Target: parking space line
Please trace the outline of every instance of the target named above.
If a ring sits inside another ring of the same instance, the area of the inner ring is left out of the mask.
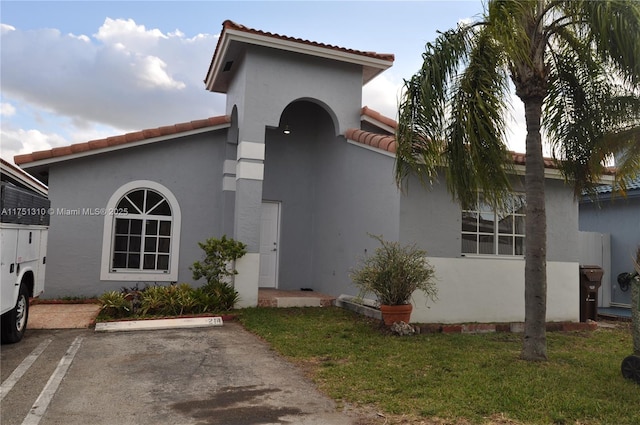
[[[37,425],[44,415],[63,378],[66,374],[84,338],[79,336],[72,343],[67,351],[62,358],[29,412],[22,423],[22,425]]]
[[[0,386],[0,400],[4,399],[4,398],[14,386],[33,364],[46,348],[52,341],[51,338],[40,343],[18,366],[4,382]]]

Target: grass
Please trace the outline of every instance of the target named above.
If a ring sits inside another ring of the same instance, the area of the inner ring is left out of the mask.
[[[503,333],[475,335],[451,334],[427,334],[404,337],[393,336],[381,328],[379,322],[337,308],[269,309],[243,309],[239,317],[245,327],[263,338],[282,354],[305,368],[321,390],[338,401],[361,406],[373,406],[391,417],[440,418],[459,423],[484,424],[497,417],[514,421],[500,423],[589,425],[596,424],[626,425],[640,424],[640,386],[623,379],[620,372],[621,360],[632,352],[632,338],[629,326],[613,329],[600,329],[594,332],[548,333],[549,362],[530,363],[519,360],[522,335]]]

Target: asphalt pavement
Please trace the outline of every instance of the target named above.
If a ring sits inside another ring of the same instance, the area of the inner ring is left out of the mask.
[[[225,322],[222,326],[194,328],[117,332],[95,332],[91,329],[40,330],[29,329],[23,341],[17,344],[3,345],[0,353],[2,382],[1,421],[2,425],[114,425],[160,425],[252,425],[285,424],[314,425],[358,425],[378,423],[375,417],[363,416],[360,412],[337,409],[335,402],[317,390],[301,369],[278,355],[264,342],[235,322]]]

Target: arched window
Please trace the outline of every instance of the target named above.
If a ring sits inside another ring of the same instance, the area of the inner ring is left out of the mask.
[[[155,182],[145,181],[139,181],[126,184],[116,191],[107,204],[103,237],[103,249],[101,273],[101,280],[122,280],[173,281],[177,280],[178,255],[180,224],[180,211],[176,200],[169,190]]]

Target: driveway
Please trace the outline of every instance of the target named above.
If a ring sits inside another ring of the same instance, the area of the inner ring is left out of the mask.
[[[276,354],[263,342],[236,323],[226,322],[222,327],[107,333],[95,333],[90,330],[38,331],[30,330],[22,343],[3,346],[1,355],[3,389],[2,424],[82,425],[145,424],[242,425],[274,424],[327,425],[349,425],[369,423],[367,419],[337,411],[334,402],[316,390],[299,369]],[[7,392],[9,374],[20,369],[23,374]],[[25,372],[21,366],[39,350],[43,351]]]

